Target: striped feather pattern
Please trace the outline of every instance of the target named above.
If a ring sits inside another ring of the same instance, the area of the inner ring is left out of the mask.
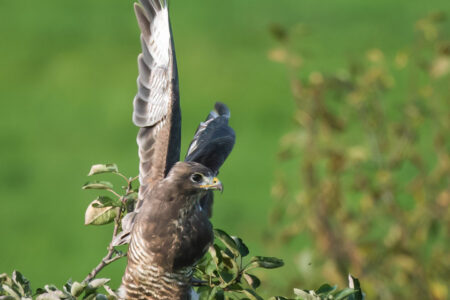
[[[181,136],[181,114],[179,104],[179,93],[176,60],[168,12],[167,0],[141,0],[133,6],[141,33],[141,42],[142,52],[138,57],[139,74],[137,79],[138,91],[134,100],[133,123],[141,128],[137,137],[138,151],[140,160],[139,173],[140,189],[135,211],[137,213],[142,204],[148,197],[148,193],[157,182],[163,179],[174,164],[179,161]],[[115,246],[129,243],[134,217],[130,217],[126,220],[126,225],[114,241]]]
[[[167,116],[171,106],[172,88],[172,80],[175,76],[173,68],[174,63],[168,10],[166,0],[162,3],[158,0],[140,0],[141,5],[135,3],[135,11],[139,26],[141,30],[141,40],[142,52],[138,57],[139,75],[137,80],[138,88],[138,92],[134,100],[133,122],[140,127],[152,126]]]
[[[133,122],[141,128],[137,137],[140,161],[140,188],[137,209],[141,206],[148,192],[154,184],[165,177],[173,164],[179,160],[181,133],[181,115],[179,107],[179,99],[177,69],[168,13],[167,0],[140,0],[140,4],[135,4],[135,12],[141,32],[141,40],[142,52],[138,57],[139,76],[137,80],[138,90],[134,100]]]
[[[125,274],[122,279],[122,285],[119,291],[119,295],[120,299],[149,299],[168,300],[183,299],[187,300],[191,299],[191,280],[193,272],[191,267],[184,268],[180,270],[169,272],[164,268],[157,264],[152,253],[148,251],[148,246],[144,234],[142,226],[137,225],[134,231],[128,252],[128,264]]]

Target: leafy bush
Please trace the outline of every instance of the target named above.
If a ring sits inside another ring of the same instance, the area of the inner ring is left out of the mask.
[[[92,166],[88,176],[111,173],[121,177],[126,183],[122,188],[122,193],[115,190],[113,184],[108,181],[90,181],[84,185],[82,189],[93,189],[110,193],[113,197],[102,195],[90,203],[86,211],[85,220],[85,225],[105,225],[114,222],[114,226],[111,243],[109,244],[107,254],[101,261],[83,281],[79,282],[69,279],[61,290],[53,285],[47,285],[43,288],[39,288],[33,293],[30,283],[20,272],[14,271],[11,277],[6,274],[0,274],[0,300],[7,300],[30,299],[34,296],[39,300],[72,299],[95,299],[99,300],[108,299],[118,299],[116,292],[107,285],[110,279],[96,277],[101,270],[108,265],[127,255],[113,246],[114,239],[122,232],[122,219],[128,213],[133,211],[137,196],[137,189],[133,185],[137,178],[127,177],[121,173],[116,164],[98,164]],[[200,299],[245,299],[258,300],[262,299],[255,290],[262,284],[258,278],[249,272],[256,268],[273,269],[283,266],[283,261],[279,258],[256,256],[252,257],[244,265],[244,258],[249,255],[249,249],[240,238],[231,236],[219,229],[214,230],[216,241],[209,251],[196,267],[192,284],[195,286]],[[328,284],[322,285],[317,291],[295,290],[296,297],[294,299],[304,300],[337,299],[363,300],[358,281],[350,276],[350,287],[338,292],[337,286],[332,287]],[[274,297],[271,299],[288,299],[283,297]]]
[[[294,48],[296,43],[301,38],[280,27],[274,27],[273,31],[281,46],[270,52],[270,59],[285,64],[289,71],[292,92],[295,103],[294,128],[282,138],[279,156],[281,164],[272,192],[276,202],[272,215],[272,224],[279,229],[272,233],[284,244],[301,234],[307,234],[313,242],[300,253],[299,257],[307,257],[324,273],[310,272],[301,274],[293,283],[301,282],[315,283],[325,274],[326,279],[333,282],[344,282],[343,276],[349,269],[361,277],[370,299],[447,299],[450,279],[450,250],[448,241],[450,218],[450,155],[449,81],[450,63],[450,44],[444,15],[437,12],[416,23],[416,39],[410,49],[399,51],[391,62],[380,49],[369,50],[365,58],[356,58],[352,65],[333,74],[312,73],[306,78],[299,79],[304,59]],[[292,176],[292,164],[297,164],[298,175]]]

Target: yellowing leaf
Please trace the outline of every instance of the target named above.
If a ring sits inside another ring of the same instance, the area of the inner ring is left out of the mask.
[[[112,222],[117,215],[118,213],[119,208],[109,207],[94,207],[93,204],[97,204],[100,205],[100,201],[94,200],[88,207],[85,213],[85,225],[102,225],[107,224]]]
[[[118,168],[116,164],[97,164],[92,166],[88,175],[89,176],[90,176],[103,173],[111,173],[118,172]]]

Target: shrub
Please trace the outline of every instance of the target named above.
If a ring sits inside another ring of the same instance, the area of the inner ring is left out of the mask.
[[[436,13],[418,21],[416,25],[416,39],[409,50],[399,51],[391,62],[380,49],[369,50],[364,58],[333,74],[312,73],[306,78],[299,79],[303,57],[293,50],[293,41],[299,39],[281,27],[274,27],[273,31],[280,42],[280,47],[270,52],[270,58],[285,65],[288,69],[295,106],[293,130],[282,137],[279,156],[280,166],[272,192],[276,203],[271,216],[272,223],[277,229],[273,234],[285,244],[301,234],[308,235],[313,242],[298,255],[310,258],[330,282],[343,282],[343,275],[350,269],[363,280],[365,289],[371,299],[447,299],[450,278],[449,222],[450,186],[449,98],[450,44],[443,31],[446,21],[443,14]],[[292,282],[316,283],[321,274],[307,272]],[[298,165],[297,176],[291,176],[293,163]]]

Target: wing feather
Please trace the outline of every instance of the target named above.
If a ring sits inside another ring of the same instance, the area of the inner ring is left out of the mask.
[[[133,122],[137,126],[141,127],[137,139],[140,161],[140,185],[138,208],[145,199],[148,192],[154,184],[165,177],[172,166],[179,160],[181,133],[181,115],[179,105],[178,79],[175,54],[167,4],[167,0],[140,0],[134,7],[137,20],[141,33],[140,37],[142,52],[138,57],[138,63],[139,75],[137,79],[138,90],[134,100]]]
[[[199,125],[192,141],[190,145],[184,161],[192,161],[200,163],[209,168],[217,174],[220,168],[230,153],[235,143],[235,131],[227,124],[230,117],[230,112],[227,106],[223,103],[217,102],[214,110],[210,112],[206,120]]]
[[[230,112],[227,106],[223,103],[217,102],[214,109],[209,114],[204,122],[200,123],[188,150],[185,161],[192,161],[197,162],[211,169],[216,175],[219,171],[219,169],[231,152],[235,142],[235,132],[228,124],[230,116]],[[200,204],[210,218],[212,215],[212,209],[214,197],[212,190],[207,193],[200,201]]]
[[[141,30],[141,42],[142,52],[138,58],[139,73],[138,82],[138,92],[134,100],[133,122],[140,127],[146,127],[154,125],[168,115],[173,102],[171,89],[173,89],[172,80],[177,77],[175,73],[176,69],[173,65],[175,61],[170,26],[167,3],[164,0],[163,4],[158,0],[141,0],[139,4],[135,4],[135,12],[139,26]]]

